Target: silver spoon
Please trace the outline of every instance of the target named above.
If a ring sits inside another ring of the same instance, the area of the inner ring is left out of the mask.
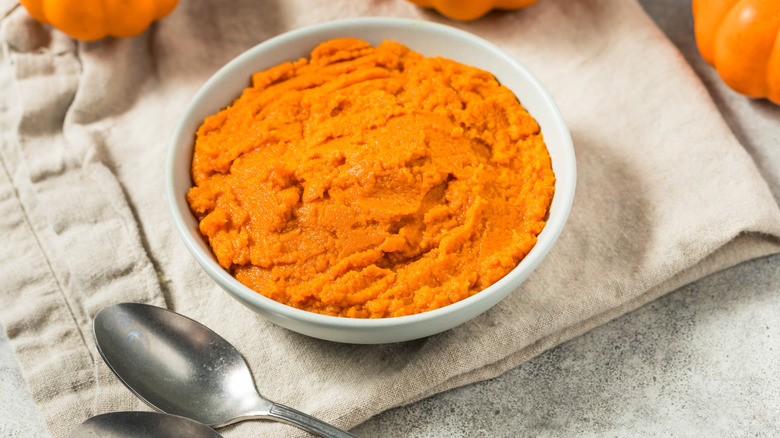
[[[192,438],[221,438],[223,437],[206,425],[183,417],[154,412],[115,412],[95,416],[88,419],[76,427],[68,434],[66,438],[146,438],[150,437],[165,438],[187,437]]]
[[[149,405],[160,411],[193,419],[215,428],[250,419],[263,419],[279,421],[293,425],[319,436],[329,438],[343,438],[355,436],[311,416],[265,399],[258,393],[249,369],[243,358],[231,344],[200,323],[167,309],[138,303],[120,303],[103,308],[94,316],[93,329],[98,351],[115,375],[136,395]]]

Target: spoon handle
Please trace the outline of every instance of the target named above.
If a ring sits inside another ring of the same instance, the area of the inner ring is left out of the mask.
[[[357,438],[355,435],[335,427],[323,421],[289,407],[274,402],[267,416],[279,421],[287,423],[324,438]]]

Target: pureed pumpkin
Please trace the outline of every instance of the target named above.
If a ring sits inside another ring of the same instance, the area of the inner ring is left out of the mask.
[[[544,225],[554,192],[555,177],[540,128],[509,89],[501,86],[489,72],[441,58],[427,58],[391,40],[374,47],[358,39],[337,39],[322,43],[312,51],[311,58],[285,63],[253,75],[251,85],[230,106],[207,118],[197,132],[192,168],[193,185],[186,198],[220,265],[251,289],[280,303],[313,312],[344,317],[377,318],[416,314],[449,305],[482,291],[512,270],[532,248]]]

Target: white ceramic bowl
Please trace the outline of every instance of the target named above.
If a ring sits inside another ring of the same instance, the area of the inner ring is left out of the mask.
[[[166,164],[166,189],[170,208],[177,230],[194,258],[213,280],[238,301],[282,327],[320,339],[349,343],[372,344],[406,341],[431,335],[453,328],[488,310],[517,288],[539,264],[548,253],[564,227],[572,204],[575,189],[576,169],[574,152],[570,134],[554,101],[540,82],[516,60],[492,44],[476,36],[454,28],[429,22],[390,18],[359,18],[328,22],[292,31],[265,41],[232,60],[208,80],[195,96],[182,116],[172,138]],[[321,42],[338,37],[357,37],[375,45],[385,40],[394,40],[426,56],[440,56],[492,72],[502,84],[510,88],[540,125],[550,154],[557,181],[548,221],[535,246],[513,271],[488,288],[466,299],[448,306],[421,314],[386,319],[353,319],[315,314],[281,304],[265,297],[244,286],[218,265],[211,251],[199,234],[198,225],[185,200],[185,195],[191,186],[190,168],[196,131],[205,117],[215,113],[232,102],[248,84],[251,74],[285,62],[309,56],[311,50]]]

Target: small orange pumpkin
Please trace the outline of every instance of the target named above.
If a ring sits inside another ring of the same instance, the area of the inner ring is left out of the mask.
[[[481,17],[493,9],[514,10],[522,9],[534,3],[539,0],[409,0],[410,2],[422,7],[433,8],[443,15],[454,20],[465,21],[470,21]]]
[[[98,40],[108,36],[123,37],[130,37],[138,35],[148,28],[153,21],[161,19],[170,13],[176,6],[179,0],[19,0],[31,16],[40,22],[51,25],[73,38],[86,41]]]
[[[776,104],[780,104],[780,0],[693,0],[692,4],[696,39],[699,51],[705,61],[714,67],[727,85],[739,93],[756,98],[767,98]]]

